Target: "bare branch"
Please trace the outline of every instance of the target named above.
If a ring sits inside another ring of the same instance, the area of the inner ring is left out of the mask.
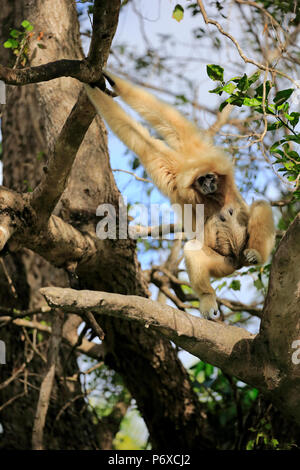
[[[268,71],[272,73],[277,74],[286,78],[292,82],[297,88],[300,88],[300,84],[295,80],[291,77],[285,73],[281,71],[276,69],[270,68],[254,60],[247,57],[244,53],[237,40],[230,34],[224,30],[220,24],[216,21],[208,18],[206,11],[203,4],[202,0],[197,0],[200,9],[204,20],[206,24],[211,24],[217,27],[221,34],[225,36],[231,40],[234,44],[240,56],[244,61],[246,63],[250,63],[254,65],[261,70]]]
[[[52,390],[55,373],[56,365],[58,357],[62,335],[62,331],[64,319],[63,313],[57,310],[53,322],[52,331],[48,354],[48,360],[47,369],[40,388],[39,398],[37,406],[32,435],[32,446],[33,450],[43,450],[43,438],[45,422]]]
[[[39,213],[38,224],[43,225],[54,209],[66,186],[78,150],[90,125],[96,114],[83,89],[82,89],[79,95],[78,99],[66,121],[60,134],[55,144],[54,150],[49,159],[47,170],[44,174],[40,184],[37,187],[32,194],[31,205]]]

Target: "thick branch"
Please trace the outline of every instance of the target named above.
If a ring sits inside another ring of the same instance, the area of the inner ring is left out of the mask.
[[[52,215],[44,228],[40,230],[38,224],[38,215],[32,208],[29,203],[27,197],[3,187],[0,187],[0,233],[2,227],[12,235],[9,247],[13,249],[20,246],[24,246],[31,249],[42,256],[57,267],[66,266],[69,261],[76,261],[80,263],[85,263],[93,256],[97,254],[97,248],[96,244],[101,241],[88,234],[84,234],[74,227],[56,216]]]
[[[84,314],[86,310],[91,310],[95,313],[136,321],[143,324],[146,328],[150,327],[157,330],[176,344],[196,356],[221,368],[227,373],[232,374],[253,385],[263,387],[263,380],[261,366],[254,353],[255,345],[255,336],[240,328],[198,318],[175,309],[141,297],[90,291],[79,291],[50,287],[39,290],[45,297],[50,306],[81,314]]]
[[[33,194],[32,205],[40,214],[39,221],[39,225],[42,226],[47,218],[51,215],[66,186],[77,153],[87,131],[96,114],[95,110],[89,101],[84,91],[82,90],[75,105],[66,121],[58,138],[53,152],[49,160],[47,170],[41,182]],[[88,69],[93,71],[94,77],[91,81],[96,81],[100,80],[102,68],[108,58],[111,42],[117,26],[120,4],[120,0],[95,0],[94,4],[93,19],[93,31],[90,49],[88,57],[85,63]]]
[[[115,33],[117,27],[121,0],[95,0],[93,8],[93,31],[87,60],[89,63],[100,75],[103,67],[107,61],[110,49],[111,41]]]
[[[0,80],[2,80],[8,85],[15,85],[20,86],[52,80],[61,77],[72,77],[78,79],[79,81],[88,83],[94,81],[98,78],[89,67],[87,61],[83,60],[62,59],[33,67],[28,67],[20,69],[13,69],[0,65]]]
[[[273,357],[286,373],[289,369],[300,378],[300,366],[293,364],[291,359],[294,351],[292,347],[293,341],[300,339],[300,325],[299,321],[300,303],[300,213],[299,213],[284,235],[273,258],[270,279],[269,288],[262,317],[261,332],[267,342]]]
[[[39,217],[38,221],[39,225],[43,225],[46,219],[50,216],[62,194],[65,188],[76,156],[79,148],[89,127],[95,116],[95,111],[82,88],[78,99],[66,121],[58,138],[55,145],[54,150],[49,160],[46,173],[44,174],[41,182],[33,192],[31,204],[35,210],[39,213]]]

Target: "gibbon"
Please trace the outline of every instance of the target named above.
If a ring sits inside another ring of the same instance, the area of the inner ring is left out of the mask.
[[[217,147],[198,129],[171,106],[161,101],[143,89],[106,71],[104,75],[117,94],[131,107],[135,110],[155,129],[165,142],[151,136],[147,129],[130,117],[114,99],[96,87],[84,85],[89,98],[100,116],[103,117],[112,130],[140,159],[147,172],[153,180],[158,189],[168,197],[172,203],[179,203],[184,211],[184,204],[192,204],[194,219],[196,204],[204,204],[204,243],[201,249],[194,249],[196,240],[190,240],[185,244],[184,251],[186,266],[191,284],[199,299],[199,309],[204,317],[212,317],[218,313],[218,306],[215,292],[210,283],[210,277],[219,278],[231,274],[239,267],[265,263],[274,245],[275,237],[275,229],[270,205],[264,201],[256,201],[249,207],[243,199],[235,184],[233,164],[223,150]]]

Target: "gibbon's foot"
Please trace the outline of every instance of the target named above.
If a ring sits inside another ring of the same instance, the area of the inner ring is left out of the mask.
[[[199,299],[199,309],[204,318],[209,319],[215,319],[219,317],[218,305],[217,303],[215,294],[203,294]]]
[[[205,175],[198,178],[198,182],[200,186],[200,191],[201,191],[203,195],[206,195],[216,192],[218,188],[218,176],[214,173],[209,173]]]
[[[261,257],[258,251],[254,249],[245,249],[243,253],[249,265],[253,265],[260,264],[261,260]]]

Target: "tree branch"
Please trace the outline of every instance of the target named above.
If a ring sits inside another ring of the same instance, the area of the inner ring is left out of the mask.
[[[48,358],[47,369],[40,388],[39,398],[37,406],[32,435],[32,446],[33,450],[43,450],[43,439],[45,422],[52,390],[58,356],[61,342],[64,317],[63,313],[57,310],[53,322],[52,331],[48,354]]]
[[[18,69],[13,69],[0,65],[0,80],[2,80],[8,85],[12,85],[23,86],[29,84],[42,82],[52,80],[61,77],[72,77],[77,79],[82,82],[88,83],[97,80],[98,76],[92,72],[94,71],[89,66],[86,60],[61,59],[56,61],[51,62],[37,66]]]
[[[49,159],[46,172],[44,173],[41,181],[32,194],[31,205],[39,214],[38,222],[39,226],[44,225],[54,209],[66,186],[77,153],[87,131],[96,114],[95,110],[89,101],[83,88],[79,94],[78,99],[66,121],[56,142],[52,154]]]
[[[132,321],[137,321],[146,327],[157,330],[176,344],[201,359],[219,367],[226,372],[234,375],[245,381],[261,388],[264,386],[262,367],[255,354],[256,336],[249,333],[244,329],[198,318],[175,309],[169,306],[160,304],[151,300],[136,296],[90,291],[78,291],[67,289],[50,287],[40,289],[50,306],[83,315],[86,310],[90,310],[95,314],[107,315]]]
[[[32,194],[32,205],[39,214],[38,225],[43,226],[53,211],[65,188],[76,156],[79,148],[90,125],[96,115],[96,111],[89,101],[85,92],[81,89],[78,99],[66,121],[60,134],[56,142],[54,150],[49,160],[46,173],[44,174],[41,182]],[[99,81],[102,71],[103,66],[106,62],[109,52],[111,42],[117,26],[120,4],[120,0],[95,0],[93,14],[93,31],[89,54],[86,60],[86,67],[94,74],[94,78],[88,81]]]

